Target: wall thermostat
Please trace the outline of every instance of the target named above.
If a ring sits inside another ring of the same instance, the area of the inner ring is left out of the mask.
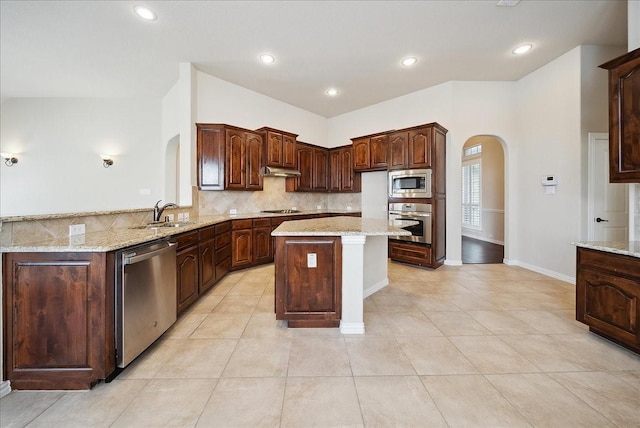
[[[541,184],[544,186],[554,186],[558,184],[557,177],[554,175],[545,175],[547,176],[542,176],[541,180]]]

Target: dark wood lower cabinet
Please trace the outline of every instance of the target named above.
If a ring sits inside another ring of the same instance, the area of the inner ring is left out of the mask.
[[[593,250],[578,247],[577,252],[576,311],[576,319],[589,326],[590,331],[607,338],[640,354],[640,258],[633,257]]]
[[[113,253],[7,253],[3,255],[3,292],[4,332],[3,355],[5,380],[10,378],[12,389],[88,389],[115,369],[114,320],[114,266]]]
[[[289,327],[338,327],[341,319],[342,259],[342,250],[340,237],[276,237],[275,268],[275,296],[276,320],[288,320]],[[315,259],[315,267],[311,264]]]
[[[433,267],[432,254],[432,250],[431,246],[417,243],[413,243],[406,241],[401,241],[389,239],[389,257],[391,260],[410,263],[428,267]]]
[[[116,371],[115,340],[115,253],[65,252],[17,253],[2,254],[3,369],[5,379],[10,380],[12,389],[20,390],[27,389],[88,389]],[[232,260],[246,260],[245,268],[267,261],[274,254],[270,232],[279,222],[273,218],[256,219],[257,233],[252,235],[253,219],[240,220],[242,227],[249,225],[249,230],[232,230],[232,220],[177,235],[177,314],[181,313],[232,269]],[[308,308],[311,319],[306,321],[301,301],[292,300],[295,324],[299,320],[312,327],[313,322],[338,324],[340,317],[341,272],[318,268],[315,274],[308,275],[319,293],[312,308]],[[326,250],[333,245],[325,243],[312,251],[317,252],[319,267],[332,257],[340,257],[340,244],[338,240],[336,250]],[[252,247],[256,247],[257,258],[252,257]],[[287,221],[292,217],[278,218]]]
[[[179,241],[176,260],[177,288],[177,314],[181,313],[199,297],[199,248],[197,245],[180,248],[180,239]]]

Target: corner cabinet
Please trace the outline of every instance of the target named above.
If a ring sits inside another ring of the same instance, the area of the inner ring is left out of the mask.
[[[589,326],[590,331],[613,341],[640,354],[640,258],[583,248],[578,247],[577,252],[576,309],[576,319]]]
[[[609,147],[610,169],[610,183],[640,183],[640,48],[599,66],[609,71]]]
[[[115,370],[114,303],[114,253],[4,253],[3,258],[3,297],[4,329],[3,358],[5,379],[10,379],[13,389],[88,389]]]
[[[265,165],[273,167],[278,167],[296,169],[296,143],[297,135],[283,131],[267,127],[263,127],[255,131],[262,135],[264,139],[264,153]]]
[[[286,178],[286,192],[327,192],[329,189],[329,149],[305,143],[298,142],[296,146],[297,167],[301,174],[299,177]]]
[[[262,177],[260,173],[263,157],[263,136],[257,132],[222,124],[196,124],[197,130],[197,182],[200,190],[263,190]]]

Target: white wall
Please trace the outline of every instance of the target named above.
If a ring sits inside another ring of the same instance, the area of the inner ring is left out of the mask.
[[[0,151],[18,153],[19,163],[10,168],[3,166],[0,170],[0,217],[10,216],[97,211],[151,207],[162,193],[163,182],[160,168],[155,167],[141,168],[141,165],[161,165],[162,154],[161,139],[161,99],[93,99],[51,98],[47,99],[8,99],[3,102],[0,114]],[[114,154],[114,165],[107,169],[103,168],[99,153]],[[142,188],[151,189],[151,196],[142,196],[138,191]]]
[[[298,134],[298,140],[322,146],[327,147],[327,122],[326,118],[230,83],[202,72],[197,72],[197,122],[204,123],[225,123],[249,129],[256,129],[266,126]]]
[[[524,264],[539,267],[571,277],[575,277],[575,249],[569,243],[580,239],[581,179],[580,70],[580,48],[576,48],[520,80],[517,85],[517,123],[520,134],[520,146],[517,159],[519,166],[519,212],[520,218],[518,232],[520,244],[517,250],[518,258]],[[557,195],[547,195],[541,183],[541,176],[552,174],[558,177]]]

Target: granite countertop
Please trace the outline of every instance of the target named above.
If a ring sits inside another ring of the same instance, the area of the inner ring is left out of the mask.
[[[16,244],[0,246],[0,252],[4,253],[13,252],[108,252],[176,235],[231,220],[273,217],[292,217],[313,214],[336,214],[353,213],[353,211],[325,210],[321,211],[302,211],[298,213],[251,213],[231,215],[201,216],[197,218],[193,218],[186,224],[180,227],[136,228],[122,228],[67,237],[22,244]],[[316,222],[322,219],[313,219],[306,221]]]
[[[581,242],[573,242],[572,244],[579,247],[591,249],[606,252],[618,254],[640,258],[640,241],[583,241]]]
[[[371,219],[339,216],[341,217],[336,217],[308,220],[294,220],[283,223],[272,232],[272,236],[346,236],[350,235],[381,236],[392,236],[403,235],[408,236],[412,234],[404,229],[398,228],[399,224],[380,219]]]

